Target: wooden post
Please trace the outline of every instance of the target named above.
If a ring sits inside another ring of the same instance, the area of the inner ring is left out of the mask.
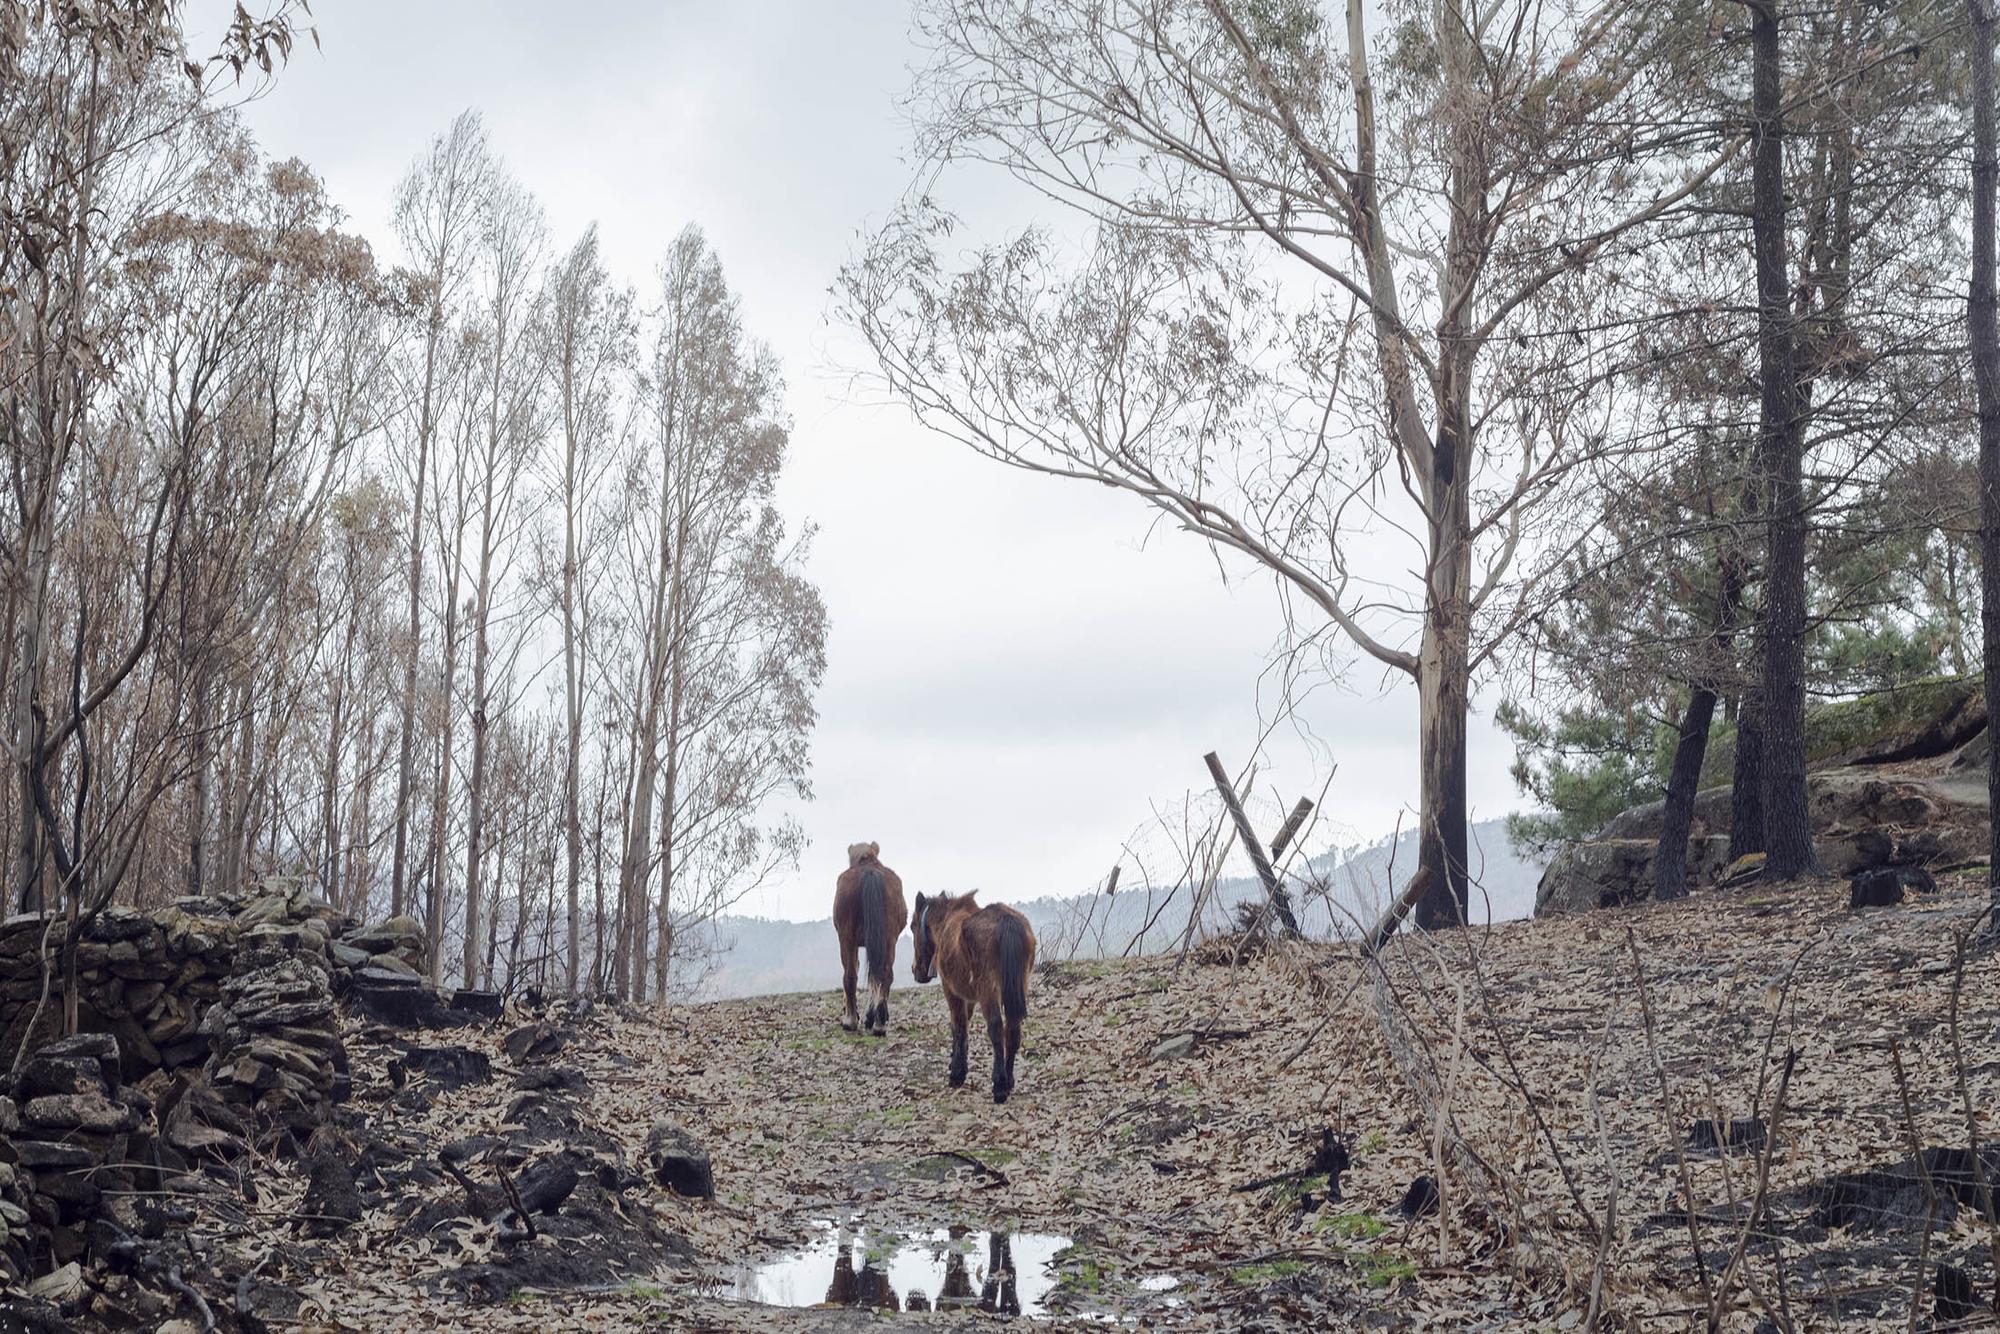
[[[1266,853],[1250,825],[1248,818],[1216,753],[1211,751],[1203,758],[1234,822],[1238,836],[1248,852],[1273,908],[1288,935],[1296,939],[1301,934],[1287,895],[1279,881],[1270,857]],[[1295,808],[1294,819],[1302,821],[1304,817]],[[1285,840],[1289,841],[1290,834],[1284,834]]]
[[[1270,856],[1274,863],[1283,857],[1285,851],[1314,808],[1314,804],[1309,798],[1301,797],[1273,841],[1270,850]]]
[[[1429,868],[1420,867],[1396,900],[1384,912],[1363,943],[1363,957],[1372,957],[1378,952],[1429,888],[1432,880],[1432,874]]]

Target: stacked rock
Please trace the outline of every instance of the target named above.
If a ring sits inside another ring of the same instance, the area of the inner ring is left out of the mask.
[[[342,966],[355,969],[370,967],[415,977],[422,975],[426,961],[426,939],[423,926],[409,916],[394,916],[374,925],[348,931],[331,947],[334,960]]]
[[[214,1048],[204,1074],[215,1091],[226,1101],[245,1109],[259,1129],[300,1146],[330,1117],[331,1104],[345,1098],[348,1090],[348,1062],[336,1020],[327,950],[330,936],[318,920],[264,921],[244,931],[239,942],[235,973],[222,982],[220,999],[206,1012],[201,1026]]]
[[[11,1099],[0,1107],[0,1125],[14,1161],[14,1187],[21,1195],[27,1219],[18,1219],[4,1204],[4,1187],[0,1187],[0,1217],[28,1236],[21,1258],[35,1265],[44,1240],[54,1264],[66,1264],[85,1250],[87,1223],[101,1214],[128,1232],[136,1226],[131,1141],[150,1107],[143,1095],[121,1084],[122,1061],[117,1041],[106,1033],[83,1034],[41,1046],[13,1078]]]
[[[228,919],[189,911],[177,905],[156,916],[123,907],[107,908],[84,928],[76,959],[80,1011],[115,1034],[136,1068],[176,1067],[198,1063],[207,1051],[195,1028],[198,1017],[217,994],[220,978],[228,971],[236,933]],[[60,962],[67,939],[68,921],[19,915],[0,925],[0,1024],[8,1050],[18,1044],[42,997],[44,935],[51,969],[50,1003],[40,1005],[36,1037],[54,1031],[62,1015]]]

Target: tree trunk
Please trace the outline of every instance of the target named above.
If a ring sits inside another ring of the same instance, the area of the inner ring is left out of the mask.
[[[1717,697],[1711,684],[1701,683],[1694,686],[1680,728],[1665,799],[1661,831],[1654,860],[1655,898],[1662,900],[1676,899],[1686,896],[1686,852],[1700,776]]]
[[[1968,309],[1970,340],[1977,400],[1981,505],[1982,617],[1984,684],[1989,718],[2000,718],[2000,313],[1996,313],[1996,185],[2000,183],[2000,145],[1996,145],[1994,78],[1996,19],[1994,0],[1969,0],[1973,125],[1972,207],[1972,275]],[[1988,876],[1992,903],[2000,911],[2000,820],[1992,821]],[[2000,751],[1988,756],[1988,788],[1993,810],[2000,813]],[[2000,932],[2000,912],[1995,913],[1988,930]]]
[[[423,545],[421,540],[428,476],[438,347],[444,320],[444,311],[434,306],[430,313],[418,429],[418,443],[408,551],[408,579],[396,799],[395,803],[391,892],[391,915],[403,915],[407,905],[407,859],[410,807],[414,784],[416,697],[422,626]],[[442,259],[433,275],[434,284],[441,279]]]
[[[1718,684],[1712,676],[1695,682],[1681,723],[1664,802],[1661,831],[1654,862],[1655,898],[1662,900],[1679,899],[1687,894],[1685,853],[1718,696]],[[1720,671],[1733,645],[1740,616],[1743,578],[1738,557],[1726,551],[1721,560],[1716,622],[1712,640],[1716,671]]]
[[[1815,870],[1806,788],[1804,719],[1806,590],[1805,573],[1806,516],[1803,479],[1804,407],[1788,278],[1779,18],[1776,0],[1756,0],[1751,4],[1754,153],[1752,227],[1759,300],[1760,417],[1759,464],[1765,492],[1767,547],[1762,635],[1762,768],[1765,880],[1792,880]]]
[[[488,510],[482,529],[481,565],[475,605],[472,715],[472,751],[468,787],[464,983],[467,988],[480,988],[482,866],[485,850],[487,760],[490,724],[487,696],[490,648],[489,625],[492,557],[491,468],[487,482]]]
[[[576,434],[573,425],[565,433],[564,493],[565,525],[561,599],[566,725],[563,813],[566,850],[566,870],[568,955],[565,973],[567,991],[573,995],[577,992],[580,948],[580,897],[582,842],[580,802],[581,747],[583,726],[582,679],[577,613],[578,552],[577,513],[579,486]],[[566,413],[566,421],[573,419],[573,412]]]
[[[433,854],[426,899],[428,962],[427,970],[431,984],[438,985],[442,979],[445,912],[446,863],[448,852],[447,827],[452,774],[455,714],[452,701],[457,658],[456,610],[458,581],[455,556],[452,573],[447,582],[441,701],[442,713],[437,777],[434,794],[430,847]]]
[[[29,522],[22,581],[30,588],[25,614],[20,619],[10,730],[15,748],[17,818],[13,873],[18,905],[22,911],[42,911],[46,907],[41,892],[41,836],[34,792],[36,766],[40,763],[41,729],[36,714],[42,667],[44,627],[46,623],[51,563],[50,528],[56,501],[53,473],[56,464],[51,463]]]
[[[207,667],[201,666],[196,671],[191,729],[190,786],[185,836],[188,855],[185,879],[185,894],[198,897],[205,891],[205,850],[211,800],[212,737],[211,688]]]
[[[1433,559],[1420,657],[1421,786],[1419,867],[1430,872],[1429,886],[1417,906],[1417,923],[1427,931],[1462,925],[1469,920],[1467,762],[1467,724],[1469,704],[1470,544],[1466,537],[1468,500],[1458,468],[1460,435],[1456,426],[1440,431],[1432,495],[1441,499],[1441,511],[1430,524]]]

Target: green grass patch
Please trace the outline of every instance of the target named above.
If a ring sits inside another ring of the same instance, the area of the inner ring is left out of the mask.
[[[1102,1290],[1107,1276],[1103,1267],[1093,1258],[1086,1255],[1078,1258],[1073,1267],[1063,1273],[1059,1286],[1075,1294],[1088,1295],[1095,1294]]]
[[[1304,1273],[1307,1267],[1303,1262],[1295,1260],[1280,1260],[1267,1263],[1243,1266],[1230,1270],[1229,1281],[1240,1286],[1265,1286]]]
[[[1390,1287],[1415,1276],[1417,1271],[1416,1266],[1413,1262],[1388,1252],[1375,1251],[1362,1258],[1361,1271],[1363,1281],[1374,1287]]]
[[[633,1300],[653,1301],[662,1300],[668,1295],[666,1289],[658,1285],[633,1279],[627,1283],[622,1291],[622,1295]]]
[[[831,1037],[803,1037],[789,1040],[785,1044],[786,1049],[791,1051],[819,1053],[831,1050],[834,1044]]]
[[[1388,1231],[1388,1225],[1371,1214],[1356,1212],[1332,1216],[1322,1216],[1316,1225],[1316,1231],[1352,1240],[1373,1240]]]
[[[1324,1175],[1314,1175],[1307,1177],[1280,1182],[1272,1188],[1274,1197],[1278,1202],[1289,1205],[1299,1203],[1306,1194],[1325,1192],[1328,1182]]]
[[[1372,1130],[1365,1135],[1361,1141],[1360,1148],[1363,1153],[1379,1153],[1387,1147],[1387,1139],[1385,1134],[1378,1130]]]

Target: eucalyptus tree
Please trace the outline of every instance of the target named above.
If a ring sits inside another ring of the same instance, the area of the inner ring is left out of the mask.
[[[396,188],[393,222],[408,259],[415,303],[422,312],[422,332],[404,448],[410,491],[406,600],[391,882],[391,911],[403,913],[410,880],[410,839],[418,725],[418,681],[423,635],[422,604],[426,563],[424,532],[436,439],[445,396],[441,374],[483,223],[492,159],[480,118],[470,110],[457,117],[411,166]]]
[[[842,274],[842,308],[870,343],[883,380],[929,424],[1002,463],[1129,491],[1199,537],[1268,571],[1304,616],[1303,634],[1331,631],[1419,691],[1421,863],[1435,886],[1418,908],[1426,926],[1462,922],[1467,899],[1466,722],[1473,680],[1532,612],[1539,553],[1563,545],[1566,497],[1582,464],[1623,447],[1591,390],[1606,356],[1589,331],[1612,317],[1613,284],[1604,276],[1739,151],[1739,136],[1677,114],[1688,66],[1707,52],[1686,38],[1692,6],[1489,4],[1186,0],[926,0],[917,22],[935,57],[917,87],[923,187]],[[977,248],[962,265],[942,253],[960,225],[942,206],[958,163],[998,167],[1072,210],[1089,234],[1073,245],[1048,226]]]
[[[614,285],[600,257],[597,228],[593,225],[548,273],[544,297],[549,323],[549,349],[560,434],[554,454],[545,464],[545,486],[561,524],[559,538],[545,529],[540,536],[538,586],[561,621],[563,716],[561,828],[563,832],[567,945],[565,982],[570,992],[577,990],[582,955],[581,902],[585,841],[583,799],[585,739],[593,664],[596,593],[609,534],[602,484],[616,459],[615,436],[619,382],[633,360],[633,294]]]
[[[649,952],[655,994],[663,993],[676,925],[711,916],[798,853],[797,828],[763,820],[772,797],[806,795],[806,740],[814,719],[812,698],[824,668],[825,614],[817,593],[801,574],[803,543],[789,540],[771,499],[790,434],[781,411],[782,384],[773,356],[747,338],[719,262],[697,228],[679,234],[659,268],[659,304],[652,313],[625,487],[633,515],[624,529],[630,674],[618,688],[617,705],[632,722],[613,983],[635,998],[645,995]]]
[[[545,358],[548,350],[540,271],[547,235],[539,205],[515,180],[497,174],[489,183],[477,287],[478,364],[475,378],[483,416],[470,469],[474,485],[472,573],[473,585],[469,614],[472,655],[465,867],[465,978],[468,988],[485,984],[481,969],[488,757],[491,731],[510,703],[512,660],[522,643],[523,617],[502,603],[512,592],[505,587],[527,520],[524,492],[531,462],[542,444],[547,404]]]

